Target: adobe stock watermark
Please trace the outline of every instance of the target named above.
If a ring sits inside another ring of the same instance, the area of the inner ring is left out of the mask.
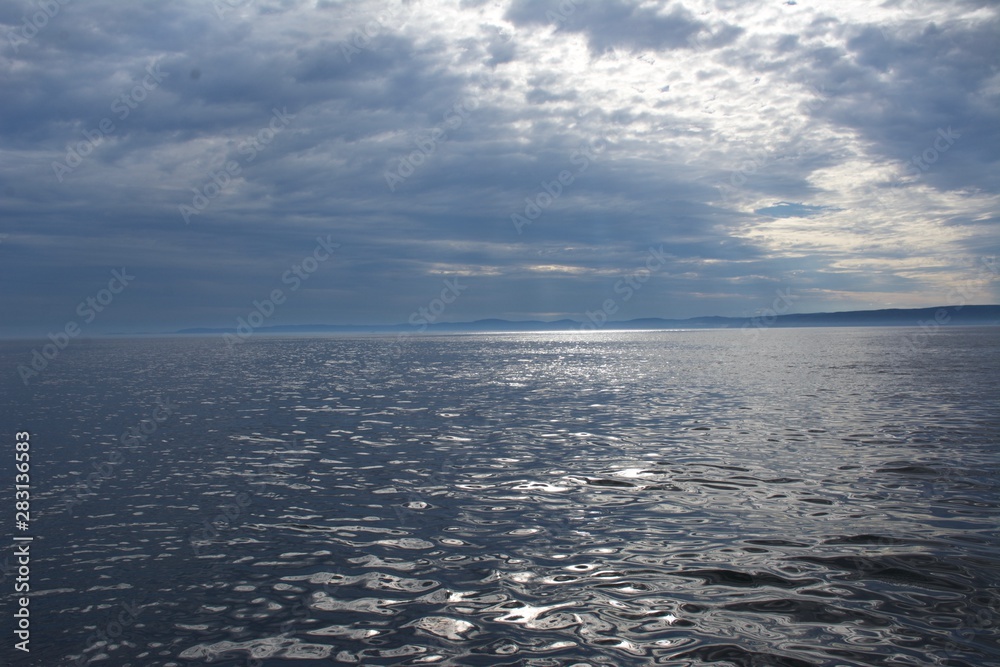
[[[906,168],[912,171],[914,175],[920,176],[931,168],[943,154],[947,152],[961,136],[949,126],[947,129],[937,128],[937,135],[930,146],[923,150],[920,154],[912,156],[906,164]]]
[[[741,331],[745,334],[751,334],[758,337],[761,331],[772,327],[776,322],[778,317],[788,313],[793,303],[799,297],[792,294],[791,288],[785,288],[785,290],[775,289],[776,296],[770,307],[756,309],[753,315],[745,314],[749,320],[741,326]]]
[[[515,34],[504,26],[497,26],[496,29],[496,35],[500,38],[502,42],[506,43],[511,41],[515,36]]]
[[[210,522],[208,518],[202,520],[202,525],[188,539],[196,557],[201,556],[201,549],[212,542],[220,536],[220,530],[224,531],[235,527],[240,520],[244,518],[248,511],[247,509],[252,503],[252,497],[243,491],[235,495],[230,502],[225,503],[219,507],[219,512]]]
[[[448,489],[454,490],[462,470],[468,467],[473,460],[472,448],[462,447],[462,440],[456,440],[449,443],[448,451],[440,451],[445,443],[437,443],[429,453],[427,474],[414,482],[394,481],[401,483],[406,504],[394,504],[392,508],[397,518],[399,528],[427,528],[440,529],[440,521],[426,512],[432,504],[428,500]],[[438,466],[433,464],[439,460]]]
[[[416,333],[423,333],[432,324],[438,321],[450,305],[454,303],[468,287],[459,283],[457,278],[451,280],[445,279],[443,287],[440,294],[412,312],[407,320],[408,324],[416,329]],[[398,359],[403,356],[403,348],[415,334],[413,331],[400,331],[390,346],[388,356],[392,359]],[[384,371],[387,362],[383,358],[378,362],[366,366],[376,372]]]
[[[437,322],[447,309],[449,305],[453,304],[468,286],[460,284],[457,278],[444,280],[442,289],[439,295],[431,299],[426,305],[416,309],[409,316],[407,322],[416,329],[416,333],[422,333],[427,330],[430,324]],[[395,341],[390,350],[390,356],[394,359],[400,358],[403,351],[403,346],[414,333],[410,331],[404,331],[397,334]]]
[[[443,115],[441,123],[432,128],[425,136],[415,139],[414,144],[416,149],[405,156],[397,158],[398,163],[394,170],[386,170],[383,175],[390,192],[395,192],[397,187],[403,183],[435,153],[440,143],[448,140],[449,136],[445,128],[453,131],[459,129],[469,117],[471,112],[478,108],[479,102],[474,96],[457,102],[447,111]]]
[[[453,103],[450,109],[443,114],[442,121],[436,125],[423,136],[413,141],[417,149],[397,159],[396,168],[385,170],[383,174],[388,188],[392,192],[426,162],[435,151],[440,143],[448,140],[448,131],[457,131],[468,118],[471,112],[478,108],[479,100],[473,96]],[[347,62],[351,62],[353,56],[371,47],[373,39],[383,32],[388,19],[383,15],[352,31],[351,43],[342,43],[342,51]],[[494,83],[494,76],[484,76],[479,83],[487,88]],[[500,27],[498,33],[504,41],[509,41],[513,36]],[[397,17],[391,17],[395,23]]]
[[[547,20],[551,23],[555,23],[561,25],[567,21],[569,17],[575,12],[577,7],[585,1],[583,0],[562,0],[555,10],[547,10],[545,15]]]
[[[738,165],[729,171],[728,176],[724,181],[716,185],[721,197],[721,201],[725,203],[733,200],[737,192],[745,186],[753,176],[772,165],[778,159],[775,151],[757,151],[740,161]],[[813,94],[813,98],[805,103],[806,108],[813,113],[827,104],[828,100],[824,87],[811,85],[807,89]]]
[[[234,160],[228,160],[218,169],[210,172],[207,179],[201,186],[193,188],[194,193],[190,205],[182,204],[177,207],[185,224],[190,224],[192,216],[199,215],[206,210],[211,202],[216,199],[232,184],[234,179],[242,173],[243,168],[255,160],[259,153],[272,142],[279,133],[285,129],[296,116],[288,113],[286,107],[281,110],[274,108],[269,122],[255,133],[247,136],[236,149],[238,153],[247,157],[241,162]]]
[[[447,307],[455,301],[468,286],[460,285],[457,279],[445,279],[439,296],[430,300],[426,307],[417,308],[408,318],[408,323],[417,328],[418,333],[425,331],[430,323],[434,323],[443,314]]]
[[[196,557],[202,556],[202,549],[213,543],[221,536],[221,531],[231,530],[249,515],[249,508],[253,501],[253,494],[242,491],[237,493],[227,502],[220,505],[218,513],[210,520],[205,518],[189,536],[188,541]],[[265,467],[259,478],[251,483],[264,485],[281,480],[282,476],[279,473],[279,463],[281,456],[286,454],[290,451],[282,445],[283,449],[271,451],[271,460]]]
[[[331,581],[323,581],[320,591],[308,591],[297,596],[294,602],[288,610],[279,612],[285,618],[278,626],[276,632],[278,636],[284,636],[293,631],[300,623],[304,623],[312,618],[312,602],[316,599],[320,599],[324,596],[331,597],[336,596]],[[218,659],[228,660],[237,658],[237,653],[246,653],[245,667],[266,667],[266,658],[258,657],[248,650],[240,652],[232,650],[215,654],[210,654],[205,656],[206,663]],[[334,574],[340,574],[339,567],[327,568],[332,569]]]
[[[32,378],[36,377],[58,357],[61,351],[67,348],[72,338],[79,336],[83,330],[81,324],[74,319],[66,322],[61,331],[47,333],[51,342],[43,345],[40,352],[37,347],[33,349],[31,361],[26,365],[21,363],[17,367],[17,371],[26,387]],[[109,281],[107,288],[99,290],[95,295],[89,296],[78,304],[76,311],[84,324],[89,324],[114,301],[115,296],[121,293],[135,277],[126,273],[126,268],[111,270],[112,277]]]
[[[648,254],[643,266],[618,280],[613,287],[613,291],[621,297],[621,303],[626,303],[651,279],[654,274],[663,269],[669,256],[665,254],[662,245],[658,248],[649,247]],[[589,322],[585,322],[580,325],[580,331],[593,331],[604,326],[608,323],[611,316],[618,312],[620,306],[617,298],[607,298],[602,302],[601,307],[593,311],[587,310],[586,315]]]
[[[54,160],[51,164],[56,179],[61,183],[67,175],[75,171],[100,144],[118,129],[112,117],[104,117],[91,129],[82,131],[84,140],[68,147],[65,158],[62,162]],[[146,76],[136,85],[114,98],[109,108],[120,121],[124,121],[148,97],[149,93],[157,89],[162,81],[170,75],[160,71],[158,62],[147,66],[145,70]]]
[[[29,15],[23,15],[20,27],[8,31],[7,38],[15,54],[19,52],[20,47],[28,43],[42,31],[61,11],[63,7],[69,4],[73,0],[34,0],[38,10]]]
[[[80,654],[75,656],[71,655],[66,657],[71,659],[73,664],[81,667],[89,663],[94,657],[87,654],[95,651],[123,635],[124,631],[135,623],[142,611],[142,607],[134,599],[131,604],[122,602],[121,606],[123,610],[106,622],[103,627],[98,627],[87,639],[87,646]]]
[[[95,471],[89,474],[63,494],[62,501],[65,507],[63,511],[71,514],[75,505],[82,504],[86,497],[95,494],[102,484],[114,475],[114,466],[119,465],[124,461],[124,456],[119,449],[115,449],[108,455],[107,460],[100,464],[91,463]],[[160,424],[164,422],[175,412],[179,405],[171,403],[168,399],[157,398],[155,406],[147,418],[143,419],[136,425],[125,429],[119,436],[119,445],[130,446],[146,442],[150,436],[158,430]]]
[[[903,165],[905,173],[888,186],[888,192],[900,190],[916,182],[938,162],[945,153],[949,151],[962,135],[949,126],[945,129],[938,128],[934,139],[923,151],[910,157]],[[888,206],[886,189],[869,186],[866,193],[867,197],[873,202],[878,209],[883,209]]]
[[[336,587],[348,583],[354,583],[364,578],[345,575],[335,564],[325,564],[323,572],[312,576],[324,578],[319,582],[309,575],[292,577],[299,581],[307,580],[310,584],[319,584],[319,590],[307,590],[295,596],[294,603],[282,604],[282,608],[272,620],[283,619],[274,632],[280,637],[285,637],[296,632],[296,627],[311,620],[317,607],[316,602],[324,599],[337,597]],[[253,639],[246,642],[219,641],[208,645],[201,644],[182,651],[179,657],[189,663],[198,660],[208,663],[215,663],[221,661],[228,665],[250,667],[264,667],[268,664],[274,664],[269,659],[282,659],[281,655],[256,654],[252,647]],[[285,579],[278,579],[283,588],[287,585]],[[289,600],[282,591],[278,598]]]
[[[570,163],[575,166],[575,170],[562,169],[552,181],[540,181],[540,190],[533,196],[526,197],[523,211],[511,213],[510,218],[513,226],[519,235],[523,233],[523,229],[536,221],[562,195],[566,188],[573,184],[607,148],[618,133],[614,132],[584,143],[570,155]]]
[[[244,342],[274,314],[279,306],[284,304],[287,298],[282,288],[274,288],[263,301],[253,300],[253,308],[245,318],[237,317],[236,335],[225,333],[223,338],[231,353],[236,345]],[[317,237],[317,244],[311,253],[283,273],[281,277],[282,284],[289,285],[289,292],[296,292],[318,269],[320,264],[328,260],[341,244],[331,242],[332,234],[325,237]]]
[[[900,345],[892,349],[895,356],[911,356],[917,353],[927,345],[931,336],[951,321],[952,315],[964,308],[979,289],[997,279],[1000,273],[996,256],[979,257],[975,265],[976,270],[975,277],[965,280],[950,290],[948,296],[949,306],[937,309],[931,319],[917,321],[919,331],[902,334]]]
[[[213,0],[213,8],[217,17],[221,20],[225,18],[225,14],[231,11],[249,6],[253,4],[254,0]]]
[[[937,664],[968,664],[973,657],[970,651],[975,642],[992,638],[995,646],[995,638],[1000,627],[1000,589],[994,586],[982,588],[971,595],[965,596],[964,611],[960,626],[954,629],[953,633],[940,652],[936,651],[936,657],[943,661]],[[978,661],[972,660],[973,664]]]
[[[550,9],[546,11],[545,16],[549,26],[555,25],[561,27],[585,0],[562,0],[555,9]],[[502,42],[507,43],[514,39],[516,35],[511,30],[504,26],[495,26],[495,31],[497,36]]]
[[[726,44],[731,37],[729,33],[725,28],[713,30],[704,26],[688,36],[686,40],[687,47],[693,51],[703,51],[720,47]]]
[[[340,43],[340,50],[346,62],[351,63],[354,57],[372,48],[375,39],[385,32],[389,23],[398,23],[399,15],[383,13],[352,29],[349,38],[345,41]]]

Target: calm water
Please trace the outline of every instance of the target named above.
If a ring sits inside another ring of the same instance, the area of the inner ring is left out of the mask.
[[[1000,665],[1000,444],[1000,328],[940,330],[906,354],[903,329],[723,331],[448,336],[412,339],[394,360],[391,338],[253,338],[230,354],[218,338],[75,342],[25,389],[13,369],[30,358],[31,344],[2,344],[4,474],[11,480],[14,430],[30,430],[33,444],[32,651],[28,660],[12,649],[13,571],[4,574],[2,657],[16,664],[69,665],[80,655],[104,665],[595,665]],[[141,424],[146,439],[120,436]]]

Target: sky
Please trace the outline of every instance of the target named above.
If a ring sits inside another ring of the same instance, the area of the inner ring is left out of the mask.
[[[644,317],[747,316],[771,306],[782,313],[1000,302],[995,257],[1000,249],[1000,6],[973,0],[824,1],[424,0],[405,2],[311,0],[37,0],[0,2],[0,335],[42,335],[77,327],[86,335],[233,326],[256,311],[254,324],[382,324],[488,318],[610,321]]]

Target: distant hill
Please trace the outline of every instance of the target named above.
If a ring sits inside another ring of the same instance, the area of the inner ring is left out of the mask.
[[[741,328],[747,326],[757,328],[876,326],[913,326],[1000,325],[1000,305],[968,305],[964,306],[944,306],[915,309],[890,309],[820,313],[788,314],[756,319],[712,316],[683,319],[645,318],[624,321],[611,321],[597,329],[623,330],[693,329]],[[592,324],[568,319],[552,321],[513,321],[501,319],[482,319],[470,322],[443,322],[426,325],[426,331],[441,332],[509,332],[568,331],[596,328]],[[423,329],[407,324],[385,325],[279,325],[254,328],[255,333],[370,333],[416,332]],[[198,335],[236,333],[234,328],[192,328],[180,330],[174,333]]]

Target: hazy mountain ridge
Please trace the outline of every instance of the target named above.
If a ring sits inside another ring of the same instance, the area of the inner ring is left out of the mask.
[[[933,328],[956,325],[1000,325],[1000,305],[968,305],[964,306],[942,306],[913,309],[887,309],[822,313],[809,313],[746,317],[705,316],[685,319],[641,318],[624,321],[612,321],[598,327],[592,323],[566,319],[551,321],[516,321],[493,318],[464,322],[441,322],[418,326],[407,324],[383,325],[332,325],[316,324],[249,327],[255,332],[268,333],[337,333],[455,332],[509,331],[513,332],[594,330],[649,330],[683,328],[748,328],[842,326],[919,326]],[[175,331],[176,334],[213,334],[236,333],[237,327],[227,328],[189,328]]]

